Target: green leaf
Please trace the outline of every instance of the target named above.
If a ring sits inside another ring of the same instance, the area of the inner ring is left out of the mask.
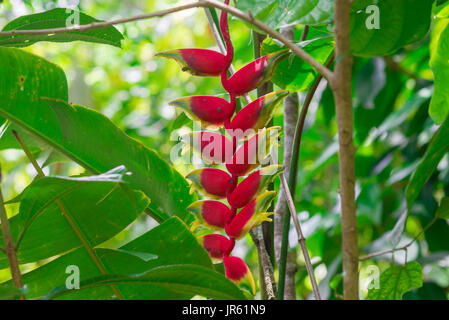
[[[313,26],[326,24],[332,22],[333,16],[333,0],[281,0],[277,1],[269,0],[261,0],[257,1],[251,0],[240,0],[236,2],[236,7],[245,12],[250,11],[253,16],[271,27],[276,29],[290,25],[301,24]]]
[[[441,124],[449,114],[449,106],[447,102],[449,101],[449,90],[447,84],[449,77],[449,19],[445,19],[437,21],[432,31],[432,39],[430,47],[430,55],[431,53],[430,66],[434,76],[434,90],[429,109],[429,114],[436,124]]]
[[[378,289],[370,289],[368,293],[367,300],[400,300],[404,294],[412,289],[421,287],[423,278],[422,269],[419,263],[415,262],[406,263],[406,266],[393,266],[384,271],[380,276],[379,287]]]
[[[294,55],[293,55],[288,59],[286,59],[279,64],[275,70],[271,81],[283,89],[293,92],[296,91],[303,91],[309,89],[315,80],[319,75],[315,69],[301,59]],[[306,52],[313,56],[316,60],[322,64],[325,64],[329,59],[333,52],[334,47],[332,39],[328,37],[306,42],[299,44]],[[280,50],[284,48],[275,43],[272,38],[266,38],[262,44],[261,51],[263,55]]]
[[[184,210],[193,200],[193,196],[189,194],[189,186],[185,179],[172,167],[154,152],[127,135],[102,114],[86,107],[67,104],[67,85],[65,77],[60,68],[40,58],[17,49],[7,48],[0,48],[0,58],[4,65],[0,78],[0,96],[2,103],[0,107],[0,115],[10,120],[30,133],[90,171],[99,174],[123,164],[132,174],[124,179],[132,188],[143,191],[151,200],[154,206],[160,207],[165,215],[155,214],[156,210],[151,211],[156,220],[163,221],[168,216],[178,216],[190,222],[192,216]],[[61,99],[49,99],[44,97],[57,98]]]
[[[354,55],[366,57],[387,55],[404,46],[420,41],[428,32],[431,20],[431,12],[433,0],[355,0],[352,7],[351,30],[351,50]],[[368,28],[377,13],[380,20],[378,28]],[[366,10],[372,5],[378,6],[378,12]]]
[[[107,274],[128,276],[142,274],[157,267],[193,265],[211,270],[214,269],[208,254],[183,222],[177,218],[172,218],[116,250],[108,249],[93,249],[105,267]],[[102,276],[84,248],[80,248],[60,257],[55,260],[28,273],[23,276],[23,282],[30,288],[26,298],[36,298],[41,297],[57,287],[64,286],[67,278],[66,269],[68,265],[75,265],[79,268],[81,275],[81,280]],[[119,284],[116,287],[125,299],[190,299],[195,293],[185,293],[172,290],[164,284],[130,284]],[[110,299],[114,293],[108,286],[80,290],[74,290],[60,298],[69,299]],[[157,256],[157,259],[152,259],[145,261],[133,254],[127,254],[130,252],[148,253]],[[232,293],[235,289],[230,289],[231,285],[227,290]]]
[[[11,231],[18,247],[18,259],[21,264],[45,259],[82,246],[93,247],[109,239],[124,229],[138,217],[148,205],[148,200],[140,193],[131,191],[121,184],[125,172],[123,166],[102,175],[75,178],[57,177],[45,177],[34,180],[23,192],[20,196],[21,201],[19,214],[10,219]],[[8,266],[7,257],[0,253],[0,269]]]
[[[444,197],[441,201],[440,205],[437,210],[436,213],[436,217],[437,217],[441,219],[449,219],[449,197]]]
[[[172,266],[163,266],[152,269],[142,274],[136,275],[110,275],[100,276],[85,280],[80,283],[80,290],[110,285],[132,284],[145,285],[156,285],[181,294],[198,295],[219,300],[233,300],[235,299],[244,300],[245,296],[232,282],[219,273],[207,268],[196,265],[174,265]],[[43,298],[45,299],[53,299],[72,292],[65,286],[61,286],[53,290]]]
[[[430,144],[426,152],[412,176],[407,187],[406,193],[408,208],[410,209],[418,197],[422,189],[437,167],[442,158],[449,151],[449,136],[447,133],[449,129],[449,116],[434,135]]]
[[[16,35],[4,37],[0,37],[0,46],[15,47],[25,47],[40,41],[63,42],[69,42],[78,40],[82,41],[106,44],[118,47],[121,47],[122,34],[113,26],[99,28],[83,31],[71,31],[71,32],[30,35]],[[2,31],[20,30],[28,30],[62,28],[75,24],[84,25],[101,21],[72,9],[56,8],[45,12],[22,16],[10,22],[4,27]]]

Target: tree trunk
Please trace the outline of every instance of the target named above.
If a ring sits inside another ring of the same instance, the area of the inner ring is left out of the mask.
[[[350,18],[351,0],[335,0],[335,26],[336,58],[335,71],[331,83],[335,100],[338,130],[339,150],[340,195],[341,203],[342,240],[344,283],[344,298],[348,300],[354,300],[358,299],[358,236],[356,214],[355,191],[355,149],[353,139],[352,82],[352,68],[353,60],[350,51]]]

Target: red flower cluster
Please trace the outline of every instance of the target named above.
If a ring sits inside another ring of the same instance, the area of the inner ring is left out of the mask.
[[[235,240],[243,238],[250,230],[264,221],[272,221],[268,218],[272,213],[266,211],[275,196],[275,191],[264,192],[268,185],[283,168],[278,165],[266,166],[250,174],[254,170],[267,158],[271,147],[278,136],[279,127],[264,128],[272,117],[276,107],[288,93],[287,91],[274,92],[261,97],[245,106],[232,118],[236,109],[236,98],[256,89],[270,79],[276,65],[287,56],[288,51],[284,50],[264,56],[250,63],[228,78],[228,71],[233,59],[234,52],[228,29],[227,12],[221,12],[220,26],[227,50],[225,55],[212,50],[198,49],[181,49],[162,52],[157,55],[172,58],[179,62],[183,70],[198,76],[221,76],[222,85],[230,96],[230,101],[215,96],[191,96],[174,100],[170,104],[183,110],[190,119],[201,122],[202,127],[209,129],[225,128],[231,139],[217,132],[204,131],[194,132],[188,136],[190,146],[199,153],[203,160],[211,164],[225,164],[228,172],[214,168],[195,169],[185,177],[192,182],[192,188],[215,200],[203,200],[192,203],[187,209],[197,217],[192,226],[193,230],[200,225],[212,230],[224,230],[228,237],[218,234],[210,234],[199,237],[200,242],[209,253],[214,263],[224,262],[226,277],[239,284],[246,284],[255,295],[255,284],[252,274],[243,260],[237,257],[230,256],[235,244]],[[239,183],[239,177],[249,175]],[[229,206],[220,201],[226,198]],[[225,0],[226,5],[230,0]]]

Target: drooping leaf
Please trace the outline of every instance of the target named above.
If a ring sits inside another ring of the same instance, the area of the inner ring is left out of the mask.
[[[102,175],[73,178],[59,177],[45,177],[34,180],[23,192],[20,196],[21,201],[19,214],[10,219],[11,229],[12,234],[18,247],[17,255],[20,263],[27,263],[45,259],[82,246],[87,246],[91,248],[107,240],[124,229],[140,215],[147,206],[149,202],[141,193],[131,191],[121,184],[125,172],[123,166]],[[8,267],[7,257],[0,253],[0,268]]]
[[[351,30],[351,51],[354,55],[367,57],[376,56],[381,56],[389,54],[404,46],[420,41],[428,32],[430,25],[433,0],[355,0],[352,7]],[[379,24],[377,27],[372,19],[379,18]]]
[[[167,216],[178,216],[187,220],[191,218],[185,209],[193,200],[187,182],[179,173],[153,151],[128,136],[103,115],[91,109],[67,103],[67,82],[61,69],[45,60],[17,49],[7,48],[0,48],[0,57],[5,66],[0,75],[0,116],[7,118],[17,125],[25,129],[32,135],[42,140],[71,159],[92,172],[97,173],[105,172],[123,164],[132,174],[125,179],[132,188],[143,191],[152,201],[155,206],[160,207]],[[155,215],[155,219],[162,222],[166,217]],[[60,99],[48,99],[47,97]]]
[[[383,272],[380,277],[379,288],[370,289],[368,293],[367,300],[400,300],[404,294],[414,288],[418,288],[422,286],[423,275],[421,267],[418,262],[410,262],[403,266],[392,266]]]
[[[199,295],[210,298],[220,300],[231,300],[235,299],[244,300],[245,296],[232,282],[216,271],[197,265],[189,265],[171,265],[154,268],[142,274],[134,275],[104,275],[81,281],[79,290],[81,290],[111,285],[156,285],[174,292],[185,295]],[[65,286],[61,286],[56,288],[46,295],[43,299],[53,299],[62,296],[72,291]]]
[[[406,190],[407,201],[409,209],[411,208],[414,202],[415,202],[424,186],[435,170],[443,157],[449,151],[449,136],[447,133],[449,129],[449,117],[448,117],[434,135],[431,142],[428,147],[426,152],[412,176]]]
[[[0,46],[15,47],[25,47],[40,41],[63,42],[69,42],[78,40],[82,41],[106,44],[118,47],[121,47],[122,34],[113,26],[110,26],[82,31],[73,31],[61,33],[38,34],[32,35],[24,35],[0,36]],[[4,27],[2,31],[20,30],[28,30],[62,28],[75,24],[84,25],[100,21],[90,16],[72,9],[56,8],[51,10],[34,14],[22,16],[10,22]]]

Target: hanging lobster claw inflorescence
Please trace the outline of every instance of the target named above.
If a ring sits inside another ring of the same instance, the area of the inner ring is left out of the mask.
[[[225,232],[227,236],[220,234],[207,234],[197,238],[208,253],[214,263],[223,262],[226,277],[255,294],[255,282],[250,270],[242,259],[230,255],[234,247],[236,239],[241,239],[252,229],[264,221],[272,221],[269,217],[272,213],[266,211],[275,196],[275,191],[265,192],[268,185],[283,170],[281,165],[264,166],[251,174],[269,158],[270,149],[277,143],[281,127],[265,128],[273,116],[277,106],[288,95],[288,91],[277,91],[263,96],[245,106],[234,116],[236,108],[236,98],[256,89],[270,79],[276,66],[289,54],[288,50],[283,50],[266,55],[248,64],[229,78],[228,74],[234,52],[228,29],[227,12],[221,11],[220,27],[226,47],[226,54],[204,49],[181,49],[162,52],[156,55],[174,59],[180,63],[183,70],[197,76],[220,76],[224,88],[230,96],[229,100],[213,96],[197,96],[185,97],[173,100],[169,104],[182,110],[190,119],[200,122],[203,128],[213,130],[225,128],[223,132],[195,131],[183,136],[181,140],[186,143],[185,148],[191,148],[205,163],[224,165],[227,171],[214,168],[203,168],[194,170],[185,177],[191,181],[191,191],[197,191],[214,200],[200,200],[191,204],[187,209],[195,219],[191,226],[193,232],[199,225],[209,229]],[[239,178],[250,174],[239,183]],[[222,134],[227,133],[231,139]],[[225,4],[229,4],[229,0],[225,0]],[[228,201],[229,206],[222,202]]]

